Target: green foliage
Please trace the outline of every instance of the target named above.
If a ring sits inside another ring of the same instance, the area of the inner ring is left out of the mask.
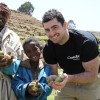
[[[38,40],[42,43],[40,44],[45,44],[45,43],[47,40],[48,39],[47,36],[34,36],[38,39],[40,39]]]
[[[99,52],[99,57],[100,55],[100,43],[98,46]]]
[[[46,37],[48,36],[35,36],[40,42],[43,46],[44,45],[48,38]],[[23,42],[25,38],[28,38],[28,36],[23,35],[25,36],[20,36],[21,43],[22,42]]]
[[[47,36],[34,36],[40,40],[42,40],[46,41],[48,39]]]
[[[25,38],[25,36],[20,36],[21,43]]]
[[[47,100],[54,100],[54,97],[56,90],[53,89],[52,94],[51,92],[50,96],[48,96]]]
[[[100,57],[100,38],[97,38],[98,42],[98,45],[99,55]]]
[[[29,2],[26,2],[20,6],[17,10],[21,12],[25,13],[32,16],[32,12],[33,14],[34,9],[33,5]]]

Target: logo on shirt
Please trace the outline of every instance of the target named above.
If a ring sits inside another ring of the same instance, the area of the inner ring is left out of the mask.
[[[80,55],[77,55],[73,56],[68,56],[67,59],[76,60],[80,60]]]

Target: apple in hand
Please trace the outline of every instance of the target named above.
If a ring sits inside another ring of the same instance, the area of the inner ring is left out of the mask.
[[[39,89],[38,84],[39,83],[34,81],[32,84],[33,84],[32,88],[36,93]]]
[[[34,85],[32,88],[36,93],[39,89],[38,87]]]
[[[50,77],[47,77],[46,80],[49,84],[52,80],[53,81],[54,80]]]
[[[3,51],[0,50],[0,55],[4,55]]]
[[[62,82],[63,81],[61,77],[59,76],[54,80],[57,82]]]

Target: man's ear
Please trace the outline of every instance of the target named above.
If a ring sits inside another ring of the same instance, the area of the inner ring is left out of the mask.
[[[64,29],[67,29],[68,28],[68,24],[69,23],[65,22],[63,24]]]

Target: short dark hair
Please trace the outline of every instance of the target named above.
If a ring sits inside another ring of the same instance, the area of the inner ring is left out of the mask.
[[[8,18],[10,18],[11,12],[11,11],[5,3],[0,3],[0,10],[1,12],[5,12],[7,14]]]
[[[42,46],[38,39],[34,37],[28,37],[30,38],[26,38],[23,43],[23,49],[25,45],[31,43],[29,42],[34,42],[35,45],[41,49],[42,47]]]
[[[65,20],[61,12],[60,12],[55,9],[50,9],[52,10],[49,10],[46,12],[45,13],[43,16],[42,20],[42,24],[51,20],[55,18],[58,20],[56,21],[59,21],[63,26],[63,24]]]

